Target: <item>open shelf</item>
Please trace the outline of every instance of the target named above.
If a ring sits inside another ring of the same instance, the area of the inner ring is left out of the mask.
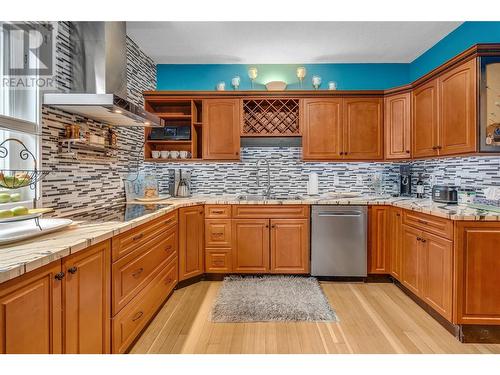
[[[160,140],[148,139],[152,129],[145,128],[145,148],[144,153],[145,161],[152,162],[177,162],[202,161],[202,100],[179,100],[181,99],[172,100],[154,99],[147,99],[145,103],[145,109],[160,117],[164,126],[173,127],[190,126],[191,140],[172,140],[168,139]],[[189,159],[152,159],[152,151],[188,151],[193,157]]]

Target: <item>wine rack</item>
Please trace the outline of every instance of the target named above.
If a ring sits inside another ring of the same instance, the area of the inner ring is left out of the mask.
[[[242,136],[300,136],[299,117],[299,99],[249,99],[243,101],[243,123]]]

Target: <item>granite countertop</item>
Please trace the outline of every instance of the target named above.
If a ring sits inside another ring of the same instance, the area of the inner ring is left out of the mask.
[[[334,199],[318,197],[305,197],[299,200],[287,200],[242,201],[233,196],[215,196],[197,196],[189,198],[177,198],[169,199],[154,203],[171,204],[155,212],[127,222],[107,222],[103,223],[77,222],[63,230],[13,244],[0,246],[0,283],[9,280],[59,259],[82,250],[89,246],[112,237],[181,207],[203,204],[294,204],[311,205],[315,204],[326,205],[390,205],[454,220],[479,221],[500,221],[500,213],[496,212],[475,209],[463,206],[438,204],[426,199],[402,198],[368,196],[362,196],[354,198]]]

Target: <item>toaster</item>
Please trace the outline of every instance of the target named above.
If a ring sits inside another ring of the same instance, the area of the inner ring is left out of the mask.
[[[452,185],[434,185],[432,189],[432,200],[436,202],[442,203],[453,204],[458,204],[458,186]]]

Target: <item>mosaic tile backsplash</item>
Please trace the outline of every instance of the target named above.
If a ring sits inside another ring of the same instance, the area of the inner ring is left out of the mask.
[[[130,171],[135,171],[137,166],[144,170],[157,174],[162,192],[168,192],[169,168],[184,168],[192,170],[192,193],[197,194],[255,194],[263,192],[267,176],[264,162],[257,171],[256,162],[260,157],[270,162],[272,194],[278,196],[307,193],[308,174],[315,171],[319,176],[319,192],[338,191],[354,191],[374,193],[370,178],[375,174],[383,175],[382,193],[392,193],[398,183],[399,163],[384,162],[366,163],[308,163],[301,161],[301,147],[245,147],[241,149],[241,162],[227,162],[158,164],[142,162],[143,128],[116,128],[118,135],[118,153],[116,158],[104,159],[99,152],[87,151],[81,153],[82,159],[76,160],[59,154],[57,139],[63,134],[64,125],[78,119],[97,131],[104,126],[99,123],[47,107],[43,111],[42,159],[43,167],[53,170],[42,184],[43,202],[45,206],[57,208],[58,212],[77,210],[95,206],[125,202],[123,180]],[[477,188],[481,196],[482,189],[489,186],[500,186],[500,157],[484,157],[480,156],[422,160],[411,162],[413,170],[413,183],[416,183],[418,173],[423,173],[426,195],[430,193],[431,176],[439,183],[458,183],[462,186]],[[129,99],[142,106],[142,91],[155,89],[156,85],[156,75],[154,62],[140,50],[130,38],[127,44]],[[57,81],[61,91],[67,91],[71,86],[71,73],[69,36],[71,31],[71,22],[60,22],[58,26],[57,47]],[[257,188],[257,172],[262,186]]]

